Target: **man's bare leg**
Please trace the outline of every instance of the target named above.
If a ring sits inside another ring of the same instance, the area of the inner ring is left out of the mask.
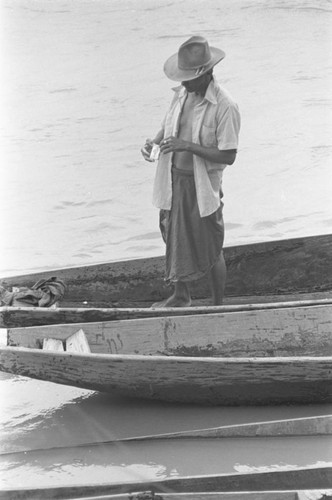
[[[220,305],[223,303],[224,293],[226,283],[226,279],[227,273],[225,261],[224,259],[223,252],[221,252],[219,259],[209,272],[209,279],[212,295],[213,305]]]
[[[168,298],[163,301],[155,303],[151,307],[155,308],[168,307],[187,307],[191,305],[191,299],[189,285],[185,282],[177,281],[174,285],[174,293]]]

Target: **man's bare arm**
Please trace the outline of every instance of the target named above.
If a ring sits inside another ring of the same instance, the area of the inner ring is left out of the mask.
[[[204,146],[177,138],[173,136],[164,139],[160,144],[161,148],[161,152],[165,154],[177,151],[178,152],[184,151],[189,152],[214,163],[232,165],[234,162],[236,157],[237,151],[236,149],[224,150],[220,150],[216,147],[208,147]]]
[[[236,149],[226,150],[220,150],[217,148],[201,146],[201,145],[193,143],[188,143],[188,147],[187,151],[188,151],[202,158],[215,163],[231,165],[233,164],[236,158],[237,151]]]

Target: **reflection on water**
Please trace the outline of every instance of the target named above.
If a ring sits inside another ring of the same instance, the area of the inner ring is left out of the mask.
[[[43,484],[56,484],[59,478],[65,484],[87,482],[87,474],[91,471],[94,482],[140,481],[180,476],[272,470],[287,466],[304,466],[327,465],[331,463],[331,442],[324,437],[296,438],[194,440],[140,443],[120,443],[81,448],[38,452],[0,457],[0,471],[5,469],[5,483],[15,486],[18,480],[24,485],[38,486],[42,477]]]
[[[226,408],[179,405],[156,402],[116,398],[88,391],[1,374],[1,400],[5,402],[1,416],[0,440],[1,444],[0,471],[2,483],[11,486],[23,485],[56,484],[60,478],[62,484],[72,484],[91,481],[102,482],[134,481],[188,475],[207,474],[266,469],[290,465],[305,466],[327,463],[331,460],[332,442],[325,437],[295,438],[196,440],[198,439],[146,442],[109,443],[114,439],[225,425],[327,414],[331,412],[331,407],[325,405],[274,407]]]
[[[272,407],[245,407],[241,408],[221,407],[207,407],[188,404],[182,405],[152,401],[145,401],[126,398],[112,397],[108,395],[5,374],[1,374],[0,397],[4,403],[1,414],[0,452],[7,452],[61,446],[70,446],[152,434],[156,434],[242,423],[328,414],[331,410],[331,405],[282,406]]]

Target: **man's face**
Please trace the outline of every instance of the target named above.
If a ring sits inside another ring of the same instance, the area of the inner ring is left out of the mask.
[[[199,77],[189,81],[185,81],[181,82],[181,83],[189,93],[196,92],[196,93],[205,92],[206,88],[210,81],[210,75],[207,73],[204,74]]]

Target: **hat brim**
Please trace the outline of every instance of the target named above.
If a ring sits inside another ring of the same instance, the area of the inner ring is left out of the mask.
[[[226,56],[225,52],[220,49],[214,47],[210,47],[211,59],[209,63],[205,66],[203,71],[198,74],[196,69],[190,70],[183,70],[178,68],[178,52],[167,59],[164,65],[164,71],[167,77],[172,80],[177,81],[189,81],[197,78],[203,75],[218,63]]]

